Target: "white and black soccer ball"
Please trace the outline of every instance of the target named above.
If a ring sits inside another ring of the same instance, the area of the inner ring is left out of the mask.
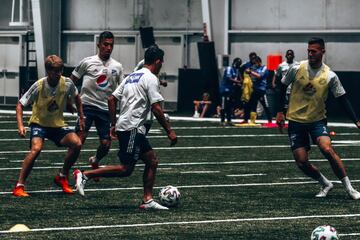
[[[322,225],[324,226],[320,226],[314,229],[311,235],[311,240],[338,240],[339,238],[337,232],[337,230],[333,227],[329,225]]]
[[[180,202],[180,196],[181,196],[179,191],[176,187],[172,186],[169,185],[162,188],[159,193],[159,199],[161,204],[168,207],[173,207],[177,206]]]

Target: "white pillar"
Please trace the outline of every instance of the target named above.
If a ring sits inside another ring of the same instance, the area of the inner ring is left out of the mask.
[[[202,7],[202,11],[203,23],[205,23],[207,28],[207,33],[209,41],[213,40],[212,39],[211,23],[210,8],[209,4],[209,0],[202,0],[201,2]]]
[[[44,48],[43,29],[43,25],[42,25],[40,0],[31,0],[33,19],[34,30],[35,40],[36,55],[37,61],[37,65],[38,77],[40,78],[45,76],[44,57],[45,59],[44,52]]]

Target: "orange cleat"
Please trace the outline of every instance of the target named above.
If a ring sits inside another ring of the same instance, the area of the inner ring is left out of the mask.
[[[56,184],[61,187],[63,192],[69,194],[73,194],[73,189],[69,186],[68,179],[65,177],[61,177],[58,175],[57,175],[54,180],[55,184]]]
[[[25,193],[24,186],[16,186],[13,190],[12,195],[18,197],[28,197],[30,196],[26,191]]]

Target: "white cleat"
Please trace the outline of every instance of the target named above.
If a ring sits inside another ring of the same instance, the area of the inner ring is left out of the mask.
[[[78,169],[76,169],[73,173],[73,174],[75,181],[76,191],[78,191],[81,196],[85,196],[84,190],[86,182],[86,178],[85,180],[83,173]]]
[[[348,191],[349,196],[353,199],[355,200],[359,200],[360,198],[360,194],[357,190],[353,189],[350,191]]]
[[[193,118],[199,118],[200,116],[201,115],[197,112],[195,112],[193,116]]]
[[[323,187],[321,189],[319,193],[314,196],[318,198],[322,198],[326,197],[329,192],[333,189],[334,186],[331,182],[330,184]]]
[[[166,207],[161,205],[152,199],[150,200],[145,203],[144,202],[138,207],[141,209],[147,210],[149,209],[164,210],[168,210],[170,209]]]

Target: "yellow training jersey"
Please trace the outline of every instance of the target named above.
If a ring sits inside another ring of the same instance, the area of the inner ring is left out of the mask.
[[[250,100],[251,95],[253,91],[253,83],[249,75],[245,73],[244,72],[244,77],[242,85],[242,93],[241,100],[244,102],[249,102]]]
[[[29,124],[34,123],[38,124],[44,127],[61,127],[65,126],[63,114],[64,107],[66,102],[66,98],[65,96],[66,92],[65,79],[62,75],[57,88],[55,94],[51,95],[47,94],[45,90],[45,84],[46,78],[41,79],[39,85],[39,92],[38,96],[34,102],[32,108],[32,115],[29,121]]]
[[[338,78],[335,73],[331,71],[327,65],[323,64],[320,69],[311,69],[307,61],[302,61],[295,69],[291,69],[282,81],[287,85],[292,83],[292,87],[290,96],[288,112],[287,113],[287,119],[302,123],[309,123],[321,120],[326,118],[326,107],[325,103],[327,98],[329,89],[333,92],[334,96],[338,97],[346,93],[345,92]]]

